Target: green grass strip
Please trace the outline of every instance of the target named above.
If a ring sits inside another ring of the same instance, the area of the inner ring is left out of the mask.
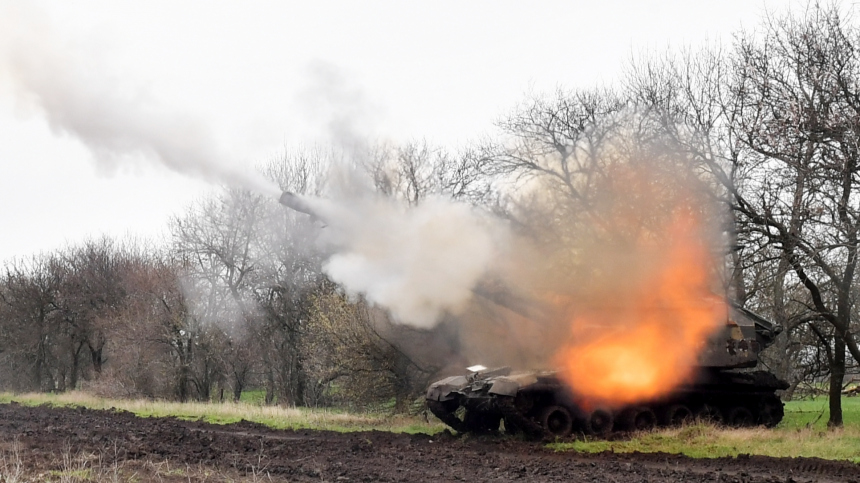
[[[829,416],[827,398],[786,402],[785,417],[778,427],[773,429],[759,428],[732,429],[715,427],[707,424],[694,424],[679,428],[664,429],[634,434],[624,441],[579,440],[568,442],[553,443],[548,446],[558,451],[575,451],[593,453],[608,451],[622,453],[635,452],[662,452],[680,454],[698,458],[733,457],[743,454],[750,454],[780,457],[816,457],[825,459],[844,460],[860,463],[860,398],[847,398],[842,399],[844,427],[830,430],[826,426]]]

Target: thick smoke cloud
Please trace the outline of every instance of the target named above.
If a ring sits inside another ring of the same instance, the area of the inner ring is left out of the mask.
[[[55,132],[75,137],[88,147],[101,167],[111,173],[121,164],[140,159],[158,163],[177,172],[215,182],[239,186],[272,196],[280,194],[277,186],[256,172],[239,167],[221,151],[204,123],[190,116],[161,108],[138,89],[127,89],[125,85],[107,75],[103,65],[95,60],[95,56],[66,47],[52,32],[50,26],[18,11],[13,21],[8,20],[1,25],[5,31],[0,37],[6,49],[0,52],[0,69],[12,83],[18,100],[41,113]]]
[[[443,195],[431,196],[415,207],[407,207],[393,199],[375,194],[369,181],[356,171],[340,165],[335,167],[327,200],[309,199],[309,204],[327,225],[322,239],[333,251],[323,266],[326,273],[350,293],[364,295],[368,301],[386,307],[398,322],[421,328],[433,327],[447,313],[460,313],[474,295],[473,290],[502,252],[508,234],[501,223],[468,205],[454,201]]]
[[[474,297],[473,291],[504,249],[508,234],[501,222],[474,208],[442,194],[431,195],[416,206],[405,206],[402,201],[378,194],[369,178],[357,166],[368,165],[369,150],[365,141],[372,133],[379,110],[359,87],[352,84],[344,73],[330,64],[315,62],[307,68],[308,85],[296,101],[306,117],[322,127],[324,141],[341,149],[343,154],[328,173],[324,199],[303,198],[326,225],[320,240],[330,254],[323,265],[324,272],[352,295],[363,295],[369,302],[388,309],[396,322],[420,328],[432,328],[447,314],[460,314]]]
[[[498,251],[499,239],[504,238],[500,226],[467,205],[456,203],[441,195],[430,198],[417,207],[405,209],[394,201],[374,196],[372,188],[354,171],[339,165],[328,190],[331,199],[317,207],[329,225],[323,240],[333,252],[324,265],[325,272],[352,294],[362,294],[371,302],[389,309],[397,321],[418,327],[431,327],[446,313],[458,313],[472,296],[471,292]],[[225,156],[204,123],[188,115],[163,109],[143,94],[106,74],[106,67],[80,51],[64,47],[44,22],[38,28],[32,18],[4,34],[7,49],[2,52],[2,69],[12,84],[18,100],[41,114],[56,133],[70,135],[85,144],[103,169],[114,172],[121,164],[143,159],[191,176],[250,189],[274,197],[281,193],[277,185],[254,172],[242,169]],[[319,62],[309,66],[309,86],[298,98],[309,119],[324,126],[326,141],[344,149],[348,158],[360,157],[373,113],[361,91],[349,85],[335,67]]]

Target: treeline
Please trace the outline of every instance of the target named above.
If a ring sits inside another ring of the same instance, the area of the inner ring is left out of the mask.
[[[453,153],[424,143],[366,148],[347,157],[371,179],[378,193],[414,206],[431,194],[442,193],[494,213],[542,250],[557,251],[590,230],[602,187],[616,175],[619,164],[690,168],[711,198],[724,207],[721,235],[727,256],[723,289],[738,303],[776,321],[786,329],[763,362],[797,390],[829,380],[830,424],[841,425],[840,391],[857,368],[857,270],[860,230],[860,31],[835,7],[814,4],[801,15],[768,18],[754,33],[740,32],[730,46],[645,58],[632,64],[615,88],[564,91],[531,97],[498,122],[498,136]],[[420,331],[393,324],[384,310],[346,296],[323,275],[324,254],[315,243],[321,224],[248,192],[230,190],[199,203],[171,223],[172,242],[165,249],[99,239],[53,253],[7,262],[0,286],[0,384],[7,389],[59,391],[81,386],[116,395],[202,399],[235,397],[246,388],[264,388],[267,401],[301,405],[337,404],[395,400],[402,409],[438,370],[461,357],[456,324],[442,323],[437,329]],[[314,194],[325,193],[327,165],[344,153],[318,151],[287,154],[267,167],[266,174],[292,192]]]
[[[282,207],[277,201],[239,190],[226,190],[223,194],[200,201],[170,222],[171,243],[164,247],[104,238],[87,241],[58,251],[6,262],[0,284],[0,388],[18,391],[62,391],[81,387],[109,396],[170,398],[180,400],[238,399],[244,389],[265,390],[265,402],[293,405],[370,404],[393,401],[399,410],[415,399],[448,354],[426,354],[416,349],[441,336],[393,324],[385,311],[348,297],[322,274],[323,251],[316,241],[324,226],[308,216]],[[424,196],[454,187],[460,196],[469,196],[472,182],[461,174],[455,187],[448,179],[452,158],[421,144],[398,149],[377,147],[366,153],[374,161],[363,165],[387,194],[403,196],[404,203],[416,203]],[[289,191],[314,194],[322,189],[328,169],[338,153],[320,151],[288,155],[270,164],[267,173]]]

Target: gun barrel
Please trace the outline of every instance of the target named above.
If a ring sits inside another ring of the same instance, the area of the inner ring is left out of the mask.
[[[283,205],[296,211],[297,211],[319,218],[318,214],[314,212],[314,210],[308,206],[307,202],[297,195],[288,191],[284,191],[278,201]]]

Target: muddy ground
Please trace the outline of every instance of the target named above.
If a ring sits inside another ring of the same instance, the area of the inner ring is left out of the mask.
[[[860,465],[815,459],[744,456],[736,458],[696,459],[664,454],[602,454],[554,453],[537,444],[502,437],[460,438],[449,435],[409,435],[380,432],[339,433],[323,431],[273,430],[247,421],[224,426],[166,418],[140,418],[124,411],[101,411],[78,408],[25,407],[14,403],[0,405],[0,481],[44,481],[224,481],[441,482],[454,481],[681,482],[860,482]]]

